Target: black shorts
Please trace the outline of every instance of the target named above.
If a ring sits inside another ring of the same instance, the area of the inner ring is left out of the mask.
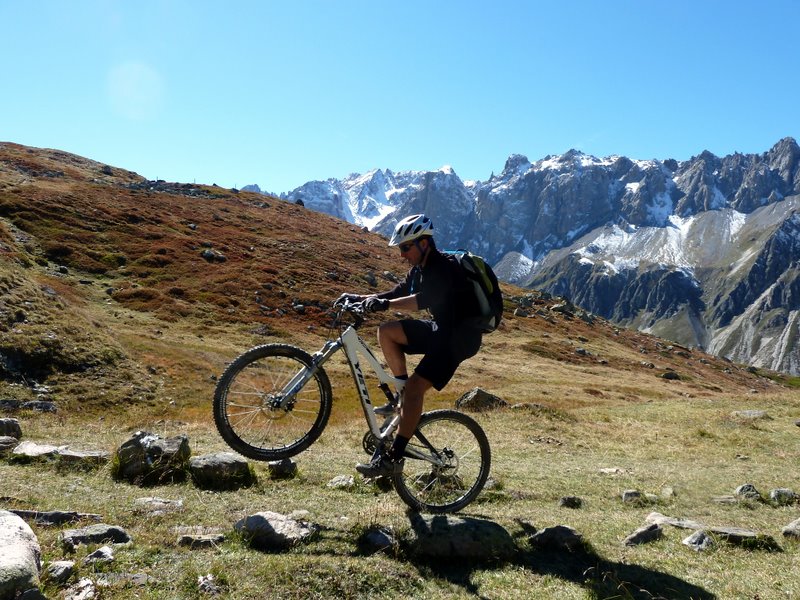
[[[434,388],[441,391],[451,379],[460,363],[478,352],[483,337],[479,330],[468,327],[457,328],[444,331],[433,321],[405,319],[400,322],[409,344],[402,349],[407,354],[423,354],[423,357],[415,369],[415,373],[431,382]]]

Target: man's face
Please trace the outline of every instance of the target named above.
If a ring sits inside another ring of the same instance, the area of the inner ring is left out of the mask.
[[[399,245],[401,256],[408,261],[411,266],[416,266],[422,262],[426,250],[428,246],[428,242],[425,238],[420,240],[412,241]]]

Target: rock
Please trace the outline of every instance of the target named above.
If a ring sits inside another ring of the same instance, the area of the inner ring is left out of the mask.
[[[753,484],[748,483],[738,486],[734,493],[735,496],[741,499],[760,501],[762,500],[762,496],[758,491]]]
[[[297,474],[297,464],[292,459],[289,458],[278,461],[270,461],[268,464],[271,479],[289,479],[294,478]]]
[[[715,527],[707,526],[692,520],[667,517],[654,511],[645,519],[649,523],[657,523],[661,525],[667,524],[678,528],[700,530],[704,531],[726,542],[752,549],[758,549],[770,551],[781,551],[776,541],[771,536],[760,534],[747,529],[731,527]]]
[[[0,418],[0,436],[7,436],[15,438],[18,440],[22,438],[22,431],[18,419],[12,418]]]
[[[246,517],[237,522],[234,527],[251,546],[264,550],[284,550],[310,539],[316,533],[317,528],[308,524],[299,522],[281,514],[269,511],[264,511]]]
[[[39,412],[58,413],[58,408],[55,402],[42,400],[31,401],[23,402],[20,406],[20,410],[29,410]]]
[[[639,545],[651,542],[660,539],[663,535],[663,529],[660,525],[653,523],[644,526],[638,529],[623,540],[624,545],[629,546]]]
[[[112,548],[108,546],[103,546],[89,554],[84,558],[83,563],[85,565],[100,563],[109,563],[114,561],[114,556]]]
[[[69,551],[74,551],[79,545],[108,543],[119,544],[126,544],[131,542],[132,540],[128,533],[123,529],[119,527],[100,523],[83,528],[77,529],[69,529],[62,531],[59,538],[65,549]]]
[[[236,454],[229,452],[223,452],[191,458],[189,465],[190,471],[194,484],[203,489],[220,490],[233,490],[253,485],[256,481],[256,477],[248,462]]]
[[[530,538],[531,545],[538,548],[542,548],[573,551],[579,549],[583,544],[583,539],[582,535],[570,527],[561,525],[549,527],[535,533]]]
[[[215,578],[211,573],[203,576],[198,576],[198,590],[205,594],[214,596],[222,594],[223,590],[216,582]]]
[[[732,417],[741,419],[750,420],[773,420],[764,410],[743,410],[741,411],[734,411],[731,415]]]
[[[0,456],[4,455],[11,452],[15,448],[19,445],[19,441],[17,438],[9,436],[0,436]]]
[[[97,591],[94,582],[88,578],[81,578],[78,582],[66,590],[64,597],[64,600],[89,600],[97,598]]]
[[[183,509],[183,500],[174,500],[154,497],[137,498],[134,502],[134,512],[147,513],[154,516],[159,516],[167,513],[178,512]]]
[[[188,547],[191,549],[195,549],[216,547],[225,541],[226,537],[222,534],[188,534],[179,536],[177,542],[178,546]]]
[[[445,561],[470,562],[474,561],[481,562],[492,560],[502,561],[510,559],[517,550],[510,533],[497,523],[487,520],[447,515],[426,515],[414,514],[411,518],[411,529],[403,544],[411,554],[423,558]]]
[[[530,313],[526,310],[522,308],[516,308],[513,312],[514,317],[526,318],[530,316]]]
[[[66,448],[58,450],[57,457],[59,466],[66,467],[90,469],[99,467],[107,463],[110,459],[110,453],[105,451],[82,451]]]
[[[480,411],[504,407],[508,404],[502,399],[479,388],[475,388],[461,396],[455,403],[456,408],[465,410]]]
[[[381,527],[372,527],[363,533],[358,540],[358,546],[364,552],[370,554],[380,552],[392,552],[397,548],[398,542],[391,530]]]
[[[164,439],[157,435],[147,432],[139,431],[134,434],[132,438],[122,444],[116,453],[116,462],[113,467],[112,474],[116,479],[123,479],[138,485],[146,485],[183,480],[188,469],[188,463],[191,453],[188,442],[188,438],[184,435]]]
[[[12,462],[21,463],[29,463],[39,461],[55,460],[60,450],[66,450],[68,446],[58,446],[46,444],[39,444],[29,441],[24,441],[14,448],[11,458]]]
[[[573,509],[578,509],[582,507],[582,499],[578,497],[574,496],[567,496],[559,499],[559,506],[561,507]]]
[[[622,492],[622,502],[626,504],[642,504],[646,503],[645,497],[643,495],[640,491],[631,489],[633,490],[626,490]]]
[[[0,598],[14,598],[17,594],[33,588],[38,588],[41,565],[41,549],[37,538],[27,523],[20,517],[8,511],[0,510]]]
[[[778,488],[770,491],[769,498],[775,504],[779,506],[785,506],[790,505],[800,500],[800,496],[790,489],[786,488]]]
[[[89,519],[97,521],[101,519],[100,515],[88,513],[80,513],[72,511],[34,511],[17,509],[13,509],[12,512],[24,519],[30,521],[34,521],[37,525],[50,526],[77,522],[81,520]]]
[[[200,254],[201,257],[208,262],[212,263],[215,262],[224,262],[228,259],[225,255],[209,248],[205,248],[207,249],[202,250]]]
[[[709,536],[704,530],[698,530],[682,540],[683,544],[688,546],[694,550],[700,552],[712,547],[715,545],[713,538]]]
[[[662,379],[669,380],[680,380],[681,378],[679,374],[674,371],[666,371],[660,376]]]
[[[782,533],[784,537],[795,540],[800,541],[800,519],[797,519],[782,529]]]
[[[45,570],[45,578],[49,581],[60,586],[67,582],[75,573],[75,562],[70,560],[63,560],[61,561],[55,561],[48,564]]]
[[[353,488],[355,484],[354,477],[351,475],[339,475],[334,478],[328,482],[327,487],[335,489],[349,489]]]

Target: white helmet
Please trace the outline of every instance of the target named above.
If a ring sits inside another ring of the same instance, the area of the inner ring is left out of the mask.
[[[410,241],[412,241],[424,236],[433,236],[433,225],[431,220],[423,214],[417,214],[402,219],[396,226],[393,234],[389,242],[389,246],[394,247]]]

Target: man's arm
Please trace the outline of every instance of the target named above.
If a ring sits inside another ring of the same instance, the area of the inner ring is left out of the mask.
[[[415,311],[419,310],[417,298],[418,294],[414,294],[396,298],[389,299],[389,304],[386,310]],[[381,298],[381,295],[375,295],[371,297]]]

